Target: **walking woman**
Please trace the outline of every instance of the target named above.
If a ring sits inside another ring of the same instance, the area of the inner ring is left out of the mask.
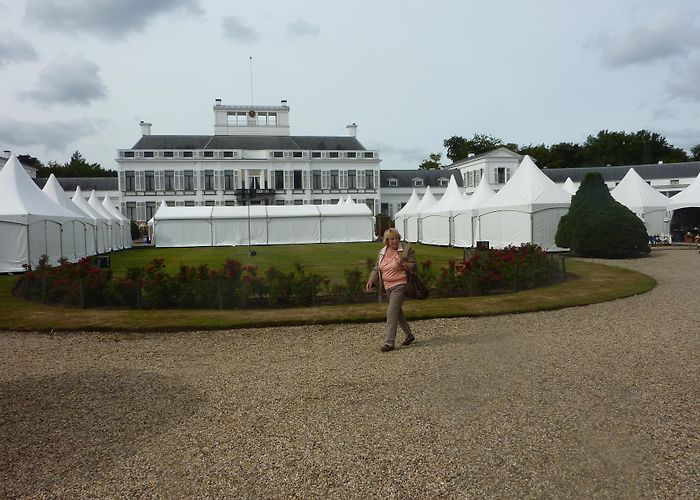
[[[408,243],[402,242],[400,233],[393,227],[384,232],[384,247],[380,250],[377,262],[366,284],[366,290],[371,291],[378,282],[379,286],[379,294],[385,291],[388,301],[385,341],[380,350],[385,353],[394,349],[397,326],[401,327],[405,334],[405,338],[401,345],[407,346],[414,342],[415,338],[407,321],[404,316],[402,306],[406,296],[408,273],[413,272],[416,264],[414,251]]]

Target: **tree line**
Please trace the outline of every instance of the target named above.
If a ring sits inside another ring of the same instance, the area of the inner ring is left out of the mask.
[[[29,155],[18,155],[17,158],[23,164],[29,165],[37,169],[37,177],[42,178],[49,177],[52,173],[57,177],[116,177],[118,172],[111,170],[107,170],[101,167],[100,163],[91,163],[86,160],[79,151],[75,151],[71,156],[70,160],[62,164],[51,160],[46,166],[38,159]]]
[[[502,140],[486,134],[475,133],[472,138],[453,136],[443,142],[447,159],[454,162],[467,158],[470,154],[478,155],[500,147],[505,147],[516,153],[529,155],[536,159],[539,167],[558,168],[616,165],[633,165],[657,163],[661,161],[668,163],[691,161],[700,161],[700,144],[693,146],[689,154],[684,150],[669,144],[666,138],[657,133],[644,130],[632,132],[600,130],[596,135],[589,135],[583,144],[563,142],[548,146],[543,144],[520,146],[514,143],[504,143]],[[442,153],[432,153],[419,165],[419,169],[431,169],[442,168]]]

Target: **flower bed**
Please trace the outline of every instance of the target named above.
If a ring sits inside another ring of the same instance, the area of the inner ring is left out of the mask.
[[[46,258],[42,258],[36,270],[28,270],[19,280],[14,293],[23,298],[50,304],[77,307],[109,306],[143,309],[194,308],[218,309],[305,306],[320,304],[342,304],[375,301],[377,295],[364,293],[366,274],[357,268],[343,271],[343,283],[331,284],[328,278],[314,273],[309,274],[297,263],[293,272],[284,272],[272,267],[261,273],[255,265],[244,265],[233,259],[227,259],[220,269],[211,269],[205,264],[198,266],[182,266],[175,275],[166,274],[164,259],[153,259],[145,268],[131,268],[122,276],[114,277],[111,270],[96,268],[94,259],[90,257],[73,264],[63,261],[56,267],[49,266]],[[565,279],[562,260],[548,255],[534,244],[500,250],[474,250],[461,262],[451,261],[436,275],[431,261],[422,262],[418,267],[418,274],[435,291],[431,296],[460,296],[519,290],[548,284]],[[368,258],[367,266],[370,270],[374,262]]]

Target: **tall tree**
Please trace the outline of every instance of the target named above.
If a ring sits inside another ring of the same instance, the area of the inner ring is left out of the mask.
[[[17,158],[22,164],[32,166],[38,170],[44,167],[43,163],[38,159],[30,155],[27,154],[23,155],[18,155]]]
[[[442,153],[431,153],[428,159],[426,159],[419,165],[419,169],[424,170],[439,169],[442,167],[441,162]]]
[[[700,144],[697,144],[691,148],[691,157],[690,159],[694,161],[700,161]]]
[[[517,150],[517,145],[513,144],[505,144],[499,139],[486,134],[481,134],[475,133],[471,139],[467,139],[459,136],[453,136],[448,139],[444,140],[443,145],[447,150],[447,158],[454,162],[468,157],[471,152],[476,155],[490,151],[499,147],[504,146]]]
[[[37,175],[40,177],[47,177],[52,173],[57,177],[117,177],[117,171],[107,170],[103,169],[99,163],[89,163],[82,155],[79,151],[75,151],[72,155],[69,162],[62,164],[55,162],[49,162],[48,166],[40,168]]]

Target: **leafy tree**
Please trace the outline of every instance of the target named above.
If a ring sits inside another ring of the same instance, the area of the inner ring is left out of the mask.
[[[583,146],[585,150],[585,158],[590,165],[623,165],[655,163],[659,161],[670,162],[680,162],[688,160],[688,155],[681,149],[668,144],[666,138],[657,133],[653,133],[646,130],[631,133],[602,130],[595,136],[588,136]]]
[[[692,154],[690,159],[694,161],[700,161],[700,144],[697,144],[691,148],[691,154]]]
[[[79,151],[75,151],[72,155],[69,162],[61,165],[56,162],[49,162],[48,166],[40,168],[37,175],[40,177],[47,177],[52,173],[57,177],[117,177],[117,171],[107,170],[103,169],[99,163],[88,163]]]
[[[517,150],[517,145],[512,143],[508,144],[504,144],[501,140],[486,134],[481,134],[475,133],[471,139],[465,139],[464,137],[454,136],[448,139],[444,140],[443,145],[447,150],[447,158],[454,162],[468,157],[470,153],[476,154],[481,154],[503,146],[507,147],[515,151]]]
[[[441,162],[442,153],[431,153],[428,159],[425,160],[419,165],[419,169],[424,170],[439,169],[442,167]]]
[[[26,154],[24,155],[18,155],[17,158],[22,164],[32,166],[38,170],[44,167],[43,163],[35,157]]]
[[[576,194],[573,196],[569,212],[561,218],[555,238],[556,245],[564,248],[568,247],[575,253],[590,257],[619,258],[637,255],[649,252],[648,237],[644,223],[626,207],[613,199],[600,173],[589,173],[584,178]]]

